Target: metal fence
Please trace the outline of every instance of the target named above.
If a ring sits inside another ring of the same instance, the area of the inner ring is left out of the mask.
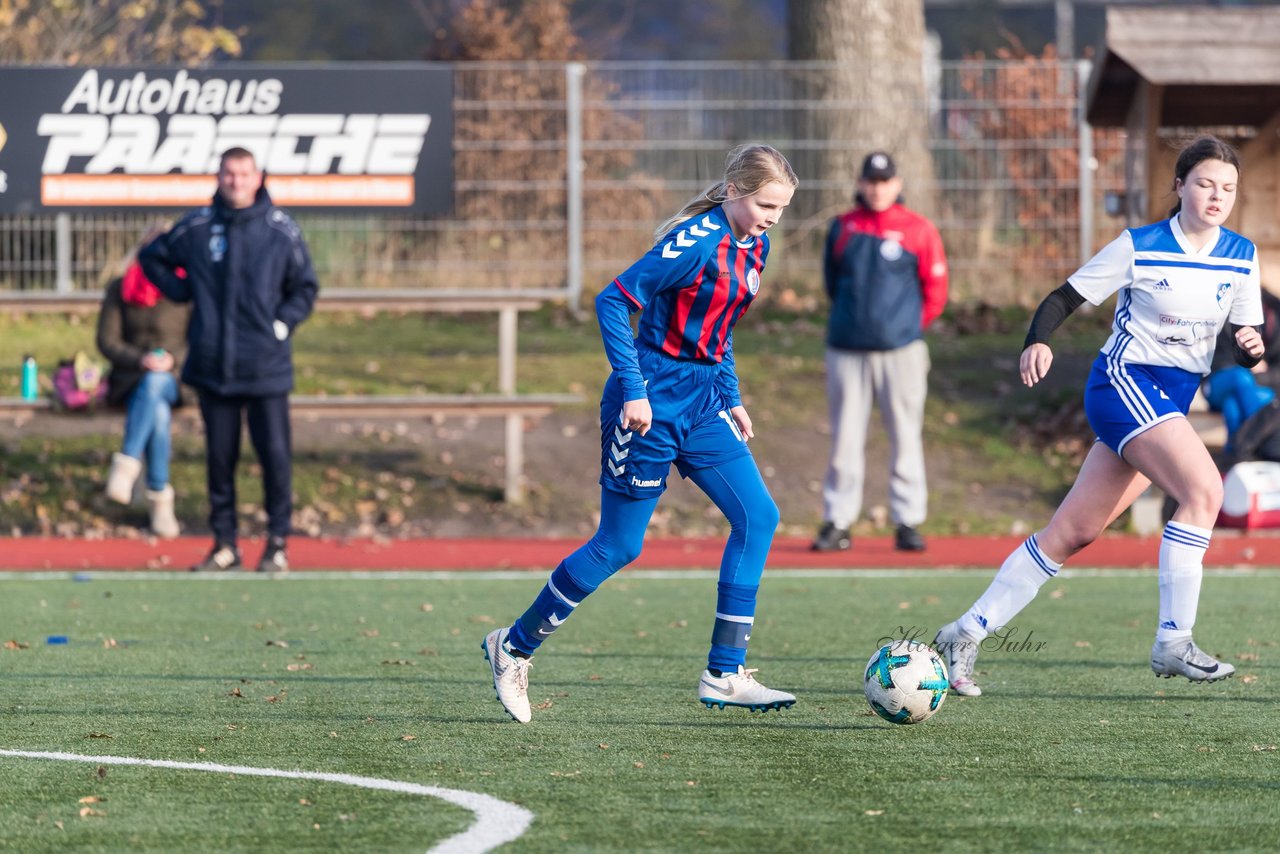
[[[835,67],[828,63],[486,63],[457,65],[455,84],[455,207],[450,216],[320,215],[297,210],[323,284],[330,287],[478,289],[565,289],[572,299],[592,295],[647,248],[653,227],[719,175],[725,150],[744,140],[764,140],[788,154],[802,181],[794,207],[810,211],[804,197],[839,185],[820,171],[832,152],[854,158],[883,141],[821,138],[817,116],[823,109],[861,109],[871,105],[814,100],[811,94]],[[1123,188],[1123,133],[1082,126],[1080,101],[1088,66],[1074,61],[943,62],[927,70],[928,94],[923,103],[894,102],[893,108],[926,112],[934,174],[927,192],[952,265],[954,298],[961,301],[1033,303],[1124,224],[1102,213],[1104,192]],[[131,212],[0,217],[0,289],[80,291],[101,287],[155,215]],[[768,290],[814,293],[820,285],[818,249],[830,211],[784,219],[774,231]]]

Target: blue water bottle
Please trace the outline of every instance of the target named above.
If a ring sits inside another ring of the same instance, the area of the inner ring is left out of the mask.
[[[30,401],[36,400],[39,395],[38,368],[35,358],[29,354],[23,357],[21,379],[21,395],[22,399]]]

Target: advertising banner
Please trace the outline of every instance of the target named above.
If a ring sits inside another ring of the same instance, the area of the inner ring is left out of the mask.
[[[196,69],[160,67],[0,67],[0,213],[133,208],[185,208],[208,203],[215,192],[219,155],[233,146],[249,150],[267,174],[267,187],[277,205],[294,208],[399,210],[425,214],[448,213],[453,198],[453,71],[448,65],[268,65],[238,64]]]

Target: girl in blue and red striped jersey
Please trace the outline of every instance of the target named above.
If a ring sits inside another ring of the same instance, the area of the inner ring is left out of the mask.
[[[703,191],[656,231],[654,246],[599,294],[596,309],[606,354],[613,369],[601,399],[601,519],[595,536],[561,562],[526,612],[510,626],[490,632],[483,644],[499,700],[514,719],[528,723],[527,673],[533,653],[603,581],[638,557],[650,518],[665,488],[671,464],[704,491],[725,515],[732,527],[720,569],[716,612],[707,667],[700,680],[698,698],[709,707],[730,705],[762,710],[790,707],[795,696],[763,687],[744,666],[761,576],[779,516],[747,446],[753,423],[742,404],[733,357],[733,327],[757,295],[770,244],[766,233],[790,202],[798,181],[786,158],[768,145],[748,144],[729,152],[723,179]],[[637,337],[631,335],[630,314],[642,310]]]

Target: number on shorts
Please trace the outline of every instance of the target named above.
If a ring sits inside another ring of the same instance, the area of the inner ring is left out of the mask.
[[[720,418],[726,421],[738,441],[744,441],[744,438],[739,427],[728,412],[721,410],[718,414]]]

